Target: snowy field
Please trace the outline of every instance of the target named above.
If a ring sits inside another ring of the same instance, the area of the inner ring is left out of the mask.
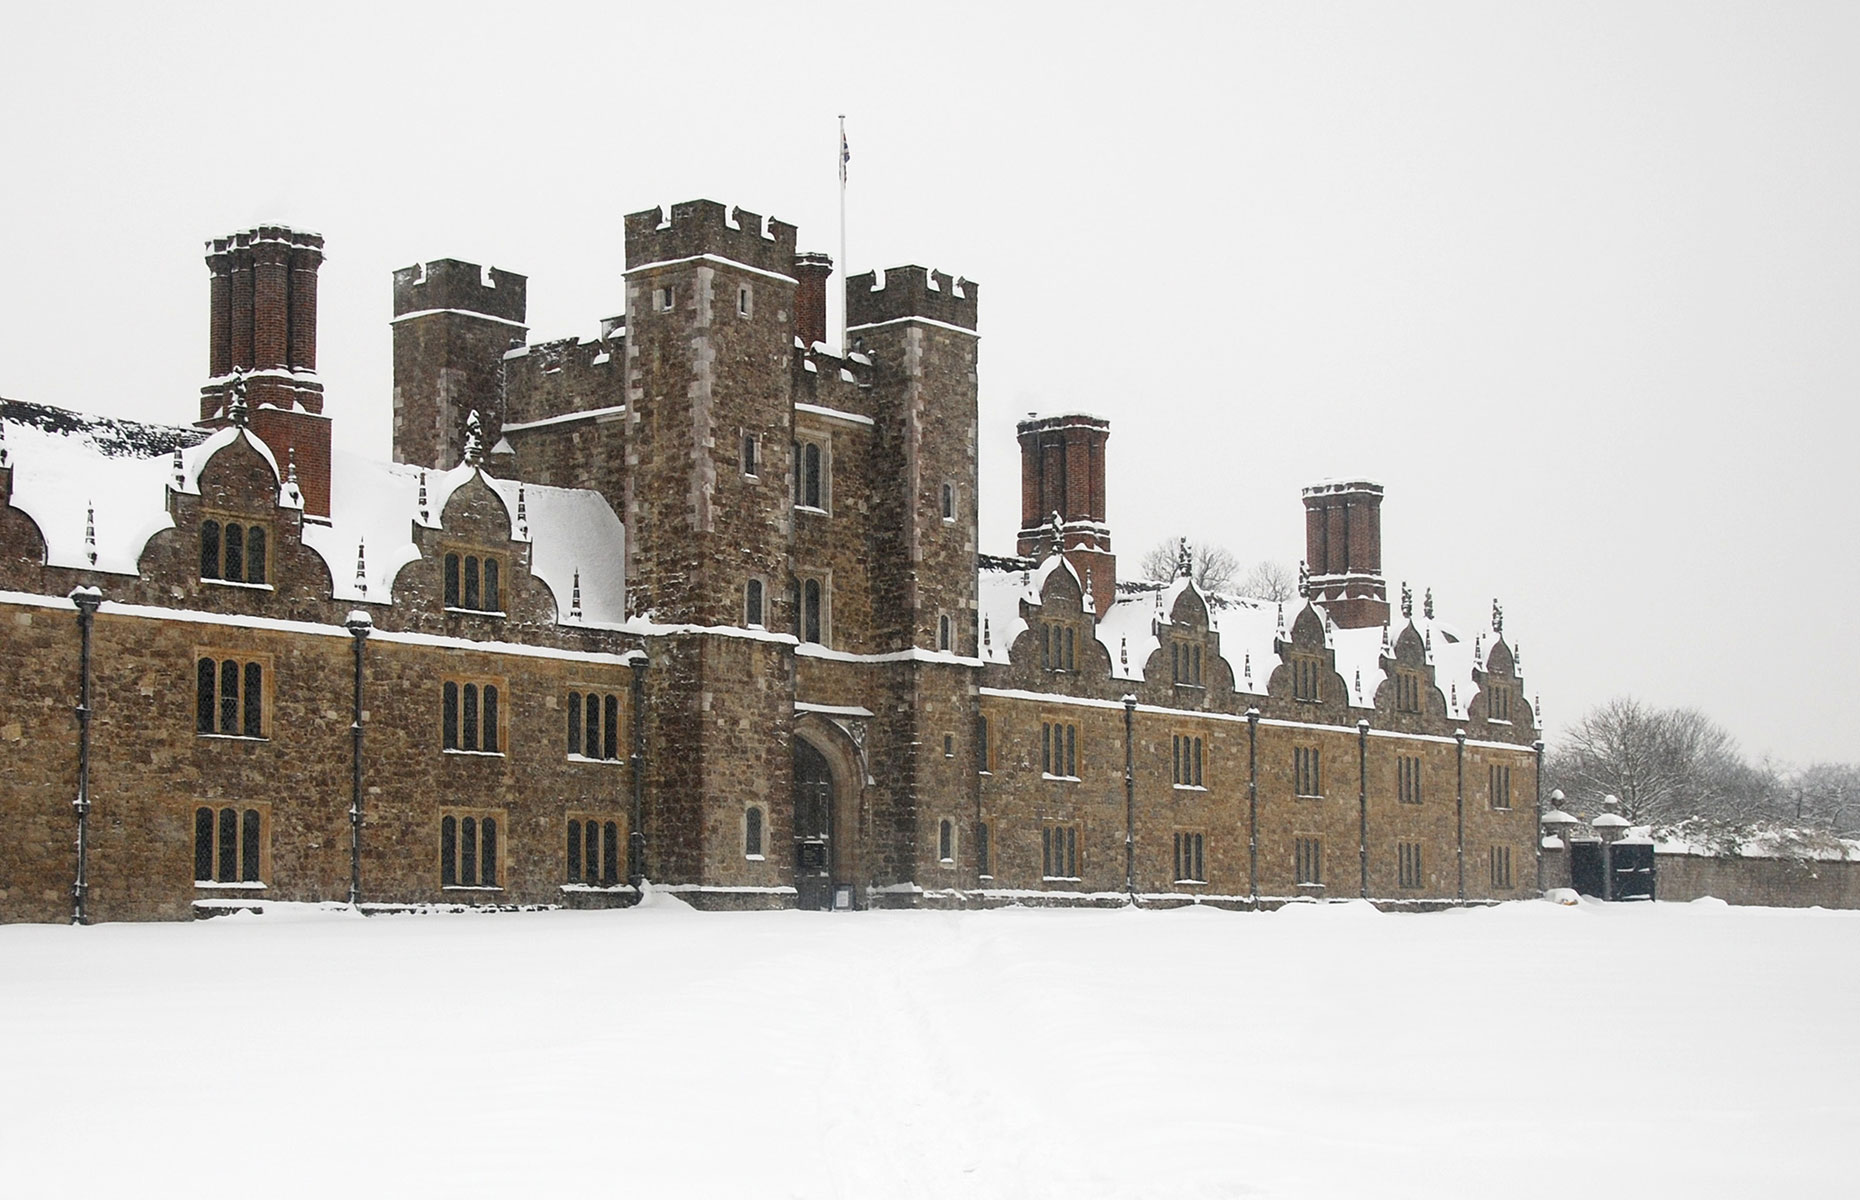
[[[1082,1197],[1852,1196],[1860,1193],[1860,913],[1532,902],[1436,915],[1382,915],[1353,904],[1252,915],[1203,910],[701,915],[657,897],[634,912],[374,917],[308,910],[177,925],[0,926],[0,1193],[8,1197],[187,1196]]]

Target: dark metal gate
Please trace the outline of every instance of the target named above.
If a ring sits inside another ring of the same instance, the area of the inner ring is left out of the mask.
[[[1578,893],[1604,900],[1607,895],[1607,877],[1604,842],[1596,841],[1572,841],[1570,847],[1571,885]]]
[[[1632,900],[1653,900],[1655,896],[1654,846],[1650,843],[1615,843],[1609,847],[1610,885],[1610,899],[1619,901]]]
[[[834,799],[830,769],[824,755],[798,736],[795,740],[794,773],[794,801],[795,881],[798,908],[824,910],[832,905],[832,858],[831,835]]]
[[[1655,899],[1656,885],[1654,850],[1652,843],[1606,843],[1598,841],[1575,841],[1570,844],[1571,885],[1580,894],[1611,901],[1650,900]]]

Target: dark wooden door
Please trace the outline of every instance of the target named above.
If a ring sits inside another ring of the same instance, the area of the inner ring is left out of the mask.
[[[834,797],[830,769],[824,757],[802,738],[795,741],[794,776],[794,800],[795,882],[799,908],[823,910],[830,908],[832,901],[832,850],[831,837]]]

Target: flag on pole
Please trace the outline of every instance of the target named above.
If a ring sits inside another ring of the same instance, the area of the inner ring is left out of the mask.
[[[850,158],[850,153],[842,119],[840,134],[840,173],[842,185],[847,182],[848,165]]]

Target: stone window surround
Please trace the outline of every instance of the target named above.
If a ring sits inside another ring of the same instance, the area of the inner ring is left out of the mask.
[[[740,838],[745,860],[757,862],[765,861],[769,837],[767,814],[761,802],[749,802],[744,805],[740,831]],[[752,812],[756,818],[755,826],[756,840],[752,843],[750,838]]]
[[[627,707],[622,698],[621,690],[611,685],[577,683],[571,680],[566,686],[569,744],[566,756],[570,761],[618,765],[626,761],[624,733]],[[602,753],[590,753],[586,732],[587,716],[587,702],[591,699],[599,703],[601,742],[606,741],[608,731],[606,723],[607,701],[612,700],[615,717],[612,741],[612,754],[605,753],[607,746],[595,745]]]
[[[803,643],[832,647],[832,572],[830,568],[815,569],[797,566],[795,577],[796,583],[795,636]],[[806,587],[810,580],[818,584],[819,598],[819,635],[817,639],[806,638],[805,619],[807,614]]]
[[[820,516],[832,516],[832,438],[826,433],[803,433],[797,430],[793,447],[794,511]],[[816,468],[810,480],[807,470],[807,452],[810,447],[816,451]],[[811,497],[816,503],[805,503]]]
[[[509,577],[503,552],[465,543],[449,542],[441,545],[439,556],[442,606],[445,612],[502,618],[507,615],[504,605],[507,595]],[[476,560],[479,599],[482,606],[487,583],[494,574],[497,593],[497,607],[471,607],[466,605],[468,590],[467,568],[471,560]],[[457,559],[458,591],[455,604],[447,593],[447,575],[453,559]],[[487,564],[495,564],[495,572],[486,571]]]
[[[576,810],[565,813],[565,857],[576,852],[566,850],[571,840],[578,848],[578,856],[563,863],[568,884],[584,887],[620,889],[626,885],[627,824],[624,815]],[[586,852],[589,831],[596,833],[596,855],[591,859]],[[612,860],[608,858],[610,847],[606,832],[607,827],[613,827],[614,836],[611,840]],[[574,878],[576,871],[569,869],[572,861],[578,869],[581,878]]]
[[[939,823],[938,832],[938,861],[940,866],[947,869],[954,869],[958,854],[958,839],[959,835],[957,823],[952,817],[942,817]]]
[[[195,822],[196,888],[202,890],[265,891],[272,876],[271,829],[271,802],[257,801],[195,798],[186,804],[190,822]],[[240,879],[231,881],[198,878],[199,842],[198,814],[203,808],[212,814],[209,851],[216,869],[219,861],[220,813],[227,808],[237,811],[241,837],[246,812],[256,812],[259,824],[257,843],[258,859],[255,872],[247,872],[243,854],[238,854]],[[243,875],[256,873],[256,880],[246,880]]]
[[[208,524],[214,526],[217,545],[214,555],[218,561],[218,573],[211,575],[201,572],[201,581],[229,587],[268,590],[275,590],[270,583],[273,553],[275,542],[269,521],[219,509],[206,509],[199,513],[198,536],[205,540]],[[241,530],[240,579],[228,579],[226,569],[226,530],[237,527]],[[248,578],[254,565],[250,536],[254,530],[262,536],[257,566],[264,577],[256,580]],[[203,543],[202,558],[206,557]]]
[[[509,823],[506,809],[441,806],[434,826],[437,842],[441,886],[444,891],[502,892],[506,877]],[[474,842],[478,860],[473,866],[472,883],[463,883],[464,823],[468,820],[474,821]],[[493,822],[493,846],[489,858],[494,874],[494,882],[485,884],[483,866],[486,856],[482,830],[486,819]],[[455,821],[454,856],[450,865],[444,861],[444,825],[447,818]],[[453,882],[446,883],[449,866]]]
[[[212,730],[199,730],[199,714],[196,708],[196,738],[248,741],[266,741],[270,739],[274,696],[274,680],[273,657],[269,652],[251,652],[211,646],[195,646],[193,657],[198,705],[198,680],[199,664],[204,660],[214,661],[216,680],[214,694],[215,712]],[[229,660],[240,664],[240,724],[243,731],[243,707],[246,696],[245,666],[256,663],[260,670],[259,733],[253,735],[242,732],[224,732],[219,729],[218,708],[221,698],[218,684],[220,665]]]
[[[1174,882],[1178,884],[1192,884],[1205,886],[1207,882],[1205,869],[1204,848],[1204,833],[1192,830],[1177,830],[1174,835]]]
[[[509,747],[510,696],[506,679],[501,676],[480,676],[448,673],[440,679],[442,708],[442,754],[460,756],[505,757]],[[465,689],[468,685],[478,688],[478,705],[479,735],[476,739],[480,748],[464,748],[464,705]],[[495,730],[498,748],[494,750],[483,749],[483,694],[486,686],[496,689],[498,709]],[[444,745],[444,689],[448,684],[458,687],[457,734],[458,745],[449,747]]]

